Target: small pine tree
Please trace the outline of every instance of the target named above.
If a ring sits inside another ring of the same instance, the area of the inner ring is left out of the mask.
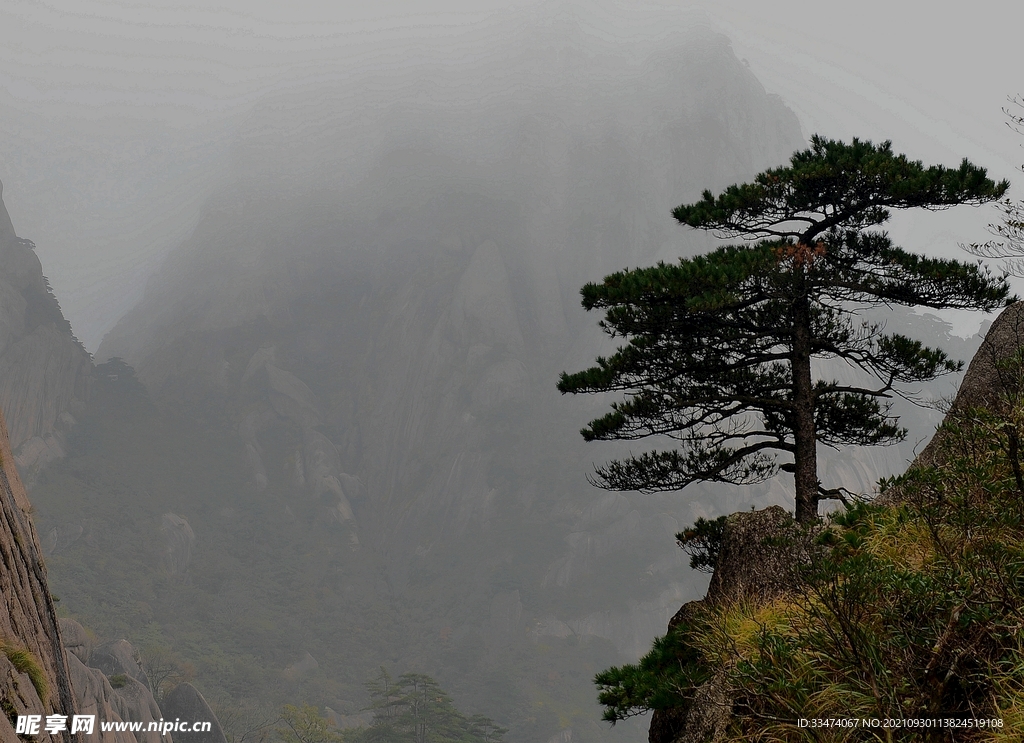
[[[347,740],[363,743],[500,743],[507,731],[483,715],[466,716],[456,708],[452,699],[435,680],[425,674],[407,673],[394,680],[384,667],[378,676],[366,685],[372,700],[367,708],[373,712],[373,721],[358,737],[350,736]]]

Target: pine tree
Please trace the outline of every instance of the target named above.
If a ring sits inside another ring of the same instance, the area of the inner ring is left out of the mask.
[[[672,213],[680,223],[746,242],[672,264],[618,272],[582,289],[584,308],[604,310],[603,331],[628,342],[588,370],[560,376],[561,393],[623,392],[626,397],[580,432],[587,441],[665,437],[676,442],[673,448],[634,455],[598,468],[594,483],[609,490],[674,491],[699,480],[746,484],[764,481],[780,469],[794,473],[797,519],[804,524],[816,519],[821,498],[843,498],[842,489],[822,489],[817,476],[817,446],[892,444],[906,435],[889,411],[892,394],[962,367],[940,350],[860,319],[859,312],[873,305],[992,310],[1005,303],[1009,289],[1004,277],[995,277],[977,265],[916,255],[894,245],[885,232],[878,230],[894,209],[920,208],[930,210],[989,202],[1004,195],[1008,182],[994,183],[983,169],[964,160],[959,168],[929,167],[892,152],[890,143],[840,142],[814,136],[809,149],[794,154],[789,165],[760,173],[752,183],[732,186],[716,197],[708,190],[697,203],[680,206]],[[861,372],[861,384],[814,377],[815,360],[840,359]]]
[[[368,709],[373,711],[373,721],[370,726],[349,738],[355,743],[501,743],[505,730],[483,715],[466,716],[456,708],[452,699],[435,680],[425,674],[407,673],[394,680],[383,667],[377,678],[366,685],[372,699]]]

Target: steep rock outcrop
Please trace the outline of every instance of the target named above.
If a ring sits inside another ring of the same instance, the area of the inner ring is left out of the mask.
[[[4,647],[4,653],[0,654],[0,699],[4,713],[0,722],[0,740],[14,740],[13,729],[7,732],[6,725],[20,714],[58,714],[72,716],[77,710],[57,619],[47,582],[41,547],[32,520],[32,510],[16,468],[2,415],[0,415],[0,603],[0,642]],[[29,666],[24,660],[15,664],[15,650],[27,651],[38,675],[34,680],[25,672]],[[74,738],[67,732],[55,734],[52,739],[71,742]],[[0,214],[0,232],[4,223]]]
[[[953,422],[965,415],[973,408],[983,408],[997,413],[1007,409],[1010,400],[1021,393],[1022,372],[1020,367],[1008,362],[1024,350],[1024,302],[1016,302],[1005,309],[996,319],[988,330],[980,347],[971,361],[955,398],[946,415],[946,420]],[[940,456],[942,433],[940,429],[916,459],[912,466],[925,466],[937,464]]]
[[[702,607],[721,607],[743,600],[765,601],[789,593],[798,585],[793,566],[806,560],[804,541],[785,538],[796,536],[793,517],[778,505],[760,511],[736,513],[728,518],[712,580],[705,598],[685,604],[669,622],[669,632],[686,621]],[[732,699],[722,677],[714,676],[697,689],[688,707],[654,711],[649,731],[649,743],[712,743],[722,739],[732,709]]]
[[[2,184],[0,184],[0,405],[6,418],[11,445],[19,468],[29,477],[37,467],[64,455],[64,435],[74,424],[74,415],[86,397],[91,364],[90,356],[74,336],[42,271],[42,267],[30,241],[18,237],[2,199]]]
[[[60,625],[67,652],[73,690],[79,710],[84,714],[95,714],[98,721],[141,723],[144,729],[150,723],[166,718],[154,698],[147,675],[139,664],[137,651],[124,639],[93,647],[88,633],[76,620],[61,618]],[[158,732],[144,730],[133,733],[118,731],[105,733],[99,740],[108,743],[172,743],[170,733],[163,736]]]
[[[136,743],[136,737],[129,731],[117,731],[101,733],[98,727],[100,722],[119,722],[126,721],[116,710],[113,702],[114,691],[109,680],[101,671],[88,667],[73,654],[68,654],[68,660],[73,688],[80,714],[96,716],[95,736],[103,743]]]
[[[167,696],[163,706],[165,719],[186,721],[191,723],[211,721],[211,730],[207,732],[184,732],[175,734],[177,743],[226,743],[226,737],[212,710],[201,693],[191,683],[183,683],[174,688]]]
[[[322,507],[323,515],[346,528],[350,548],[357,549],[360,545],[354,513],[350,498],[361,490],[359,480],[344,472],[341,465],[341,458],[334,443],[316,428],[323,423],[321,412],[325,407],[304,381],[294,374],[278,367],[275,346],[262,346],[250,358],[238,387],[239,396],[248,402],[249,408],[237,429],[244,443],[252,480],[258,492],[265,490],[269,482],[264,459],[266,455],[259,439],[260,435],[269,430],[288,428],[298,432],[298,440],[295,450],[290,453],[288,467],[293,485],[311,495]]]
[[[187,572],[196,538],[193,530],[187,520],[173,513],[166,513],[162,516],[160,530],[165,542],[163,553],[163,565],[168,572],[173,575],[182,576]]]

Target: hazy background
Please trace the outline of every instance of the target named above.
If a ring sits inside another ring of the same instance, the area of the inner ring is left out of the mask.
[[[689,570],[672,534],[696,518],[792,500],[787,478],[754,488],[695,486],[678,495],[605,494],[587,486],[586,472],[622,447],[583,444],[577,432],[607,401],[557,395],[557,374],[586,366],[608,343],[578,304],[578,287],[612,270],[705,251],[714,241],[673,223],[669,208],[783,162],[811,134],[888,140],[914,158],[954,165],[966,156],[1013,181],[1023,154],[1000,109],[1016,91],[1014,41],[1023,12],[982,4],[951,14],[910,12],[913,4],[871,3],[840,13],[816,3],[394,3],[371,9],[322,4],[68,2],[0,5],[0,181],[18,235],[31,239],[71,327],[100,364],[94,371],[70,337],[13,341],[0,356],[33,390],[2,389],[19,465],[30,479],[51,577],[63,609],[107,640],[121,637],[194,667],[196,683],[220,710],[307,702],[352,717],[366,701],[362,684],[380,665],[435,674],[461,705],[511,726],[513,743],[643,740],[644,721],[611,729],[601,725],[591,680],[596,670],[639,657],[683,601],[700,597],[707,577]],[[940,418],[936,410],[902,407],[912,437],[901,447],[830,452],[821,460],[823,482],[868,490],[878,476],[898,472]],[[898,215],[891,231],[910,250],[962,258],[956,243],[983,240],[992,209]],[[895,313],[887,321],[968,359],[984,317],[919,318]],[[930,394],[950,393],[945,379]]]
[[[217,181],[234,130],[260,95],[302,82],[342,78],[367,70],[400,70],[421,55],[431,59],[487,53],[466,45],[466,36],[483,28],[500,35],[525,24],[532,15],[561,18],[623,48],[663,40],[700,21],[725,33],[769,92],[779,94],[798,115],[805,134],[894,140],[896,148],[916,157],[953,164],[965,155],[990,168],[997,177],[1012,176],[1022,154],[999,109],[1020,88],[1018,35],[1024,11],[1008,2],[976,2],[924,13],[916,2],[870,2],[848,5],[807,2],[624,3],[604,2],[391,2],[374,4],[219,0],[204,3],[4,0],[0,12],[0,176],[7,185],[5,196],[21,233],[35,240],[49,277],[80,339],[94,352],[105,332],[140,296],[146,278],[167,251],[190,232],[203,199]],[[933,219],[913,234],[920,245],[974,238],[989,214]]]

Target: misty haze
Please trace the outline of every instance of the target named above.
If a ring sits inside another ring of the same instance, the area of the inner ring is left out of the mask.
[[[929,131],[915,142],[806,115],[817,103],[780,96],[738,49],[724,24],[698,10],[551,2],[520,8],[354,19],[329,34],[304,33],[313,11],[276,41],[254,14],[205,15],[192,26],[157,5],[116,21],[91,10],[80,15],[86,64],[53,52],[61,94],[47,94],[30,58],[6,57],[0,105],[0,395],[14,461],[27,488],[70,663],[149,689],[159,717],[173,718],[175,684],[191,684],[219,720],[226,740],[238,741],[287,705],[311,705],[342,732],[374,720],[368,681],[413,672],[434,678],[462,713],[486,715],[514,742],[646,741],[648,716],[611,726],[601,721],[594,674],[643,657],[683,603],[703,597],[709,576],[692,568],[675,535],[698,519],[794,503],[788,476],[747,487],[706,483],[655,495],[600,490],[587,482],[596,465],[648,445],[583,442],[579,429],[608,410],[608,397],[559,395],[558,374],[585,368],[617,346],[580,305],[580,287],[613,272],[698,256],[722,241],[676,223],[671,209],[788,162],[816,129],[826,136],[888,139],[912,157],[954,166],[966,155],[1000,178],[1014,175],[1017,139],[979,144],[977,135]],[[820,455],[821,482],[871,494],[878,479],[903,472],[942,419],[941,406],[899,401],[895,409],[911,433],[896,447],[850,447]],[[956,244],[982,241],[995,212],[965,210],[897,218],[891,231],[921,253],[969,259]],[[883,322],[969,362],[993,316],[881,309]],[[17,2],[10,15],[24,29],[52,24],[55,49],[74,24],[70,11]],[[960,377],[954,373],[917,390],[926,404],[952,397]],[[1004,89],[987,104],[986,125],[1002,137]],[[175,62],[147,77],[147,43]],[[126,712],[96,691],[95,709]],[[225,56],[205,71],[223,31]],[[119,61],[99,63],[105,38]]]

